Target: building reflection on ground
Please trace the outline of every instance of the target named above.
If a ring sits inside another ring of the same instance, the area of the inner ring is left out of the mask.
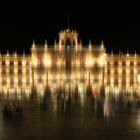
[[[105,93],[104,91],[100,92],[94,87],[90,86],[86,87],[85,86],[81,84],[80,86],[73,87],[69,85],[66,85],[66,87],[54,87],[56,88],[49,87],[36,90],[32,91],[34,92],[29,92],[18,94],[15,93],[3,94],[0,95],[1,100],[4,99],[8,102],[9,101],[16,102],[20,102],[22,105],[24,101],[33,104],[35,103],[40,109],[40,111],[44,111],[53,110],[53,112],[58,113],[56,112],[62,111],[66,113],[72,111],[76,108],[80,108],[78,109],[82,111],[87,111],[92,108],[93,112],[99,117],[103,116],[103,117],[107,119],[110,117],[114,117],[116,112],[117,112],[118,108],[125,107],[135,106],[139,106],[139,97],[138,97],[134,94],[121,94],[117,93],[117,92],[113,94],[111,93]]]

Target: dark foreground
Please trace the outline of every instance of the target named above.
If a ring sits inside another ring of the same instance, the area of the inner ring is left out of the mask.
[[[96,96],[92,94],[88,93],[86,94],[82,93],[78,94],[49,94],[41,95],[41,97],[36,95],[22,96],[16,96],[12,95],[8,97],[3,95],[0,96],[0,140],[36,140],[72,140],[76,139],[81,140],[88,140],[92,139],[97,140],[140,140],[140,107],[132,96]],[[16,102],[22,106],[22,115],[15,114],[7,117],[3,115],[3,108],[5,104],[12,101],[12,102]]]

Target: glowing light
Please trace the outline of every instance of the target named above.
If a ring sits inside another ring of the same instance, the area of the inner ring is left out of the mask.
[[[126,69],[126,74],[129,74],[130,73],[130,69]]]
[[[62,63],[60,59],[57,61],[57,65],[60,66]]]
[[[27,97],[29,98],[29,96],[31,92],[30,88],[27,88],[25,91]]]
[[[51,63],[51,59],[50,55],[45,55],[44,58],[44,66],[49,67],[50,67],[52,62]]]
[[[94,63],[93,59],[91,55],[88,55],[86,58],[86,66],[88,67],[92,67]]]
[[[16,76],[14,79],[15,84],[16,83],[18,83],[18,78]]]
[[[26,65],[26,60],[22,60],[22,65]]]
[[[104,65],[104,61],[100,59],[98,63],[100,64],[98,65],[102,67]]]
[[[130,61],[128,59],[126,62],[126,65],[129,65],[130,63]]]
[[[26,83],[26,77],[22,77],[22,82],[25,83]]]
[[[138,74],[138,82],[140,85],[140,74]]]
[[[122,74],[122,69],[120,68],[118,68],[118,73],[121,74]]]
[[[76,59],[76,66],[80,66],[80,60]]]
[[[134,68],[134,74],[138,73],[137,72],[136,68],[135,70]]]
[[[17,65],[18,64],[17,60],[14,60],[14,65]]]
[[[110,80],[112,84],[114,81],[114,77],[111,77]]]
[[[7,81],[8,85],[10,82],[10,78],[8,76]]]
[[[92,94],[95,98],[97,94],[96,87],[93,86],[92,89]]]
[[[103,67],[105,63],[105,59],[104,56],[100,56],[98,60],[98,63],[100,67]]]
[[[103,42],[99,46],[95,47],[89,42],[89,48],[84,48],[81,41],[78,42],[77,34],[69,30],[60,33],[59,43],[55,42],[55,43],[52,49],[48,47],[46,40],[45,42],[45,46],[41,45],[38,45],[33,42],[31,50],[31,55],[27,55],[23,54],[23,56],[15,54],[10,55],[7,51],[7,55],[0,55],[0,92],[8,92],[11,87],[15,89],[15,92],[22,91],[26,91],[27,86],[34,86],[34,85],[38,87],[38,83],[42,83],[42,87],[39,90],[41,91],[46,84],[51,85],[53,89],[52,91],[57,91],[57,85],[65,86],[67,82],[66,89],[69,93],[71,86],[75,87],[75,85],[84,84],[87,86],[89,84],[94,85],[92,90],[93,94],[98,92],[98,88],[93,89],[98,85],[104,84],[106,92],[110,92],[116,93],[122,91],[119,89],[124,88],[128,91],[140,91],[140,71],[139,67],[140,63],[138,54],[136,58],[136,53],[132,55],[128,53],[125,55],[121,54],[117,55],[112,53],[108,55],[106,54]],[[81,95],[82,96],[85,91],[84,86],[80,85],[78,90]],[[66,50],[64,49],[70,49],[72,43],[73,46],[70,52],[69,50],[69,54],[65,54]],[[67,69],[65,66],[68,64],[70,70],[67,74]],[[70,45],[67,44],[67,39],[70,39]]]
[[[115,85],[114,90],[114,94],[118,94],[119,92],[118,86],[117,88]]]
[[[22,72],[25,73],[26,73],[26,68],[22,68]]]
[[[104,117],[107,117],[108,118],[110,114],[109,103],[109,99],[107,95],[106,97],[103,105],[103,109]]]
[[[32,62],[33,66],[37,67],[38,63],[38,59],[36,58],[34,58]]]
[[[17,73],[18,71],[17,67],[14,67],[14,73]]]
[[[9,73],[10,69],[9,71],[9,67],[7,67],[5,71],[8,73]]]
[[[10,61],[8,59],[5,61],[6,65],[9,65],[10,63]]]

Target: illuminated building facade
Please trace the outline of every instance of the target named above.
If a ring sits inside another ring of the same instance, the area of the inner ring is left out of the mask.
[[[16,53],[12,54],[0,54],[0,92],[7,92],[5,93],[14,92],[31,92],[32,88],[39,90],[45,89],[50,86],[52,92],[54,92],[60,87],[71,90],[75,89],[77,87],[92,87],[92,89],[96,89],[97,92],[100,92],[103,88],[107,92],[123,92],[121,91],[130,92],[136,92],[139,90],[140,72],[140,56],[135,54],[131,55],[127,53],[126,55],[122,54],[116,54],[118,55],[110,54],[106,54],[105,48],[103,42],[99,45],[94,45],[89,42],[88,46],[83,46],[81,41],[79,43],[77,32],[72,30],[67,29],[59,33],[59,40],[49,47],[46,41],[45,44],[37,44],[36,45],[34,41],[31,48],[31,54],[16,55]]]

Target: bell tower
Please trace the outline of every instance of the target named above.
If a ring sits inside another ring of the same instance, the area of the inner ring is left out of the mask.
[[[75,31],[68,29],[65,30],[60,32],[59,35],[59,45],[62,46],[63,49],[67,49],[67,46],[69,49],[73,49],[77,46],[78,42],[78,33]]]
[[[78,36],[77,32],[69,29],[62,31],[59,33],[59,47],[63,50],[65,51],[65,61],[66,71],[67,73],[71,72],[71,61],[72,57],[70,56],[72,56],[72,52],[77,48],[78,40]]]

